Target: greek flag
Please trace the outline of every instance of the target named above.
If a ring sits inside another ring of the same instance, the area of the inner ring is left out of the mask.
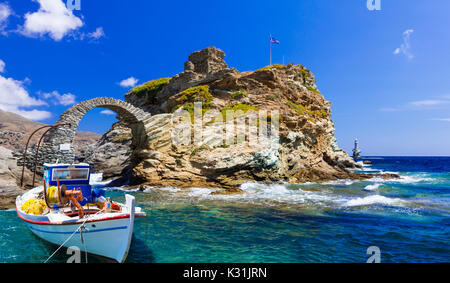
[[[270,37],[270,41],[271,43],[280,44],[280,42],[276,39],[271,36]]]

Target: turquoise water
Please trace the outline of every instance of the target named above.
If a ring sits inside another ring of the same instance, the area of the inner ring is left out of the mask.
[[[283,185],[268,185],[249,183],[243,185],[244,194],[232,196],[210,196],[210,189],[194,188],[189,190],[148,188],[143,192],[130,192],[137,197],[137,203],[148,213],[148,218],[137,218],[133,240],[127,262],[365,262],[369,256],[366,252],[369,246],[377,246],[381,250],[381,262],[450,262],[450,158],[402,157],[375,157],[370,159],[374,165],[364,167],[364,172],[397,172],[403,177],[398,180],[386,180],[375,178],[365,181],[342,180],[323,184]],[[34,236],[17,217],[15,211],[0,211],[0,262],[42,262],[55,250],[55,246],[48,244]],[[118,201],[124,201],[124,191],[119,188],[109,188],[108,195]],[[61,252],[52,261],[65,262],[68,256]],[[102,261],[93,257],[88,257],[89,262]]]

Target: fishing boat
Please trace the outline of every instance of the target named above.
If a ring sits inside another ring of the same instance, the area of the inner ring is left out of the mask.
[[[118,262],[124,262],[127,257],[131,242],[135,217],[146,217],[145,213],[137,206],[133,195],[125,194],[126,204],[111,201],[105,197],[105,191],[98,188],[92,188],[90,182],[91,168],[88,164],[82,163],[80,164],[44,164],[44,177],[43,186],[36,187],[17,197],[16,202],[16,209],[18,217],[23,220],[31,231],[40,238],[61,247],[76,247],[81,251]]]

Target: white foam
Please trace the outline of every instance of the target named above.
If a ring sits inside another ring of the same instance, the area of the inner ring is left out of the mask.
[[[93,173],[90,175],[90,179],[89,181],[90,185],[103,185],[109,183],[109,181],[105,182],[103,180],[103,173]]]
[[[325,205],[328,203],[333,202],[334,196],[325,194],[321,192],[316,192],[304,191],[297,187],[289,188],[289,184],[263,184],[251,182],[248,182],[241,185],[240,188],[244,192],[240,194],[225,195],[219,194],[210,194],[223,189],[199,188],[195,187],[187,189],[181,189],[172,187],[158,188],[148,188],[143,192],[149,192],[155,190],[161,190],[170,193],[179,198],[184,198],[186,197],[198,199],[233,201],[270,204],[274,202],[278,203],[295,204],[299,204],[307,202],[318,203]]]
[[[386,179],[384,179],[380,177],[374,177],[368,180],[370,181],[380,183],[392,183],[409,184],[423,182],[430,182],[435,181],[435,179],[422,176],[419,175],[415,176],[400,176],[400,178]]]
[[[16,209],[15,208],[12,208],[8,209],[0,210],[1,211],[11,212],[12,211],[16,211]]]
[[[118,187],[117,187],[106,187],[101,189],[110,190],[114,191],[114,190],[118,191],[129,192],[135,192],[140,191],[140,188],[139,187],[135,188]]]
[[[327,182],[325,182],[322,184],[329,185],[333,185],[348,186],[353,184],[354,183],[359,181],[357,180],[341,179],[340,180],[336,180]]]
[[[342,205],[345,206],[366,206],[376,204],[381,204],[393,206],[401,206],[403,205],[405,201],[401,200],[402,199],[394,198],[395,199],[385,197],[380,195],[372,195],[367,197],[351,199]]]
[[[364,189],[364,190],[371,191],[377,190],[380,186],[382,184],[378,183],[374,183],[376,184],[367,185]]]
[[[196,187],[192,187],[194,188],[190,188],[188,193],[186,194],[192,197],[200,197],[208,195],[212,192],[218,191],[219,189],[202,188]]]
[[[368,167],[364,167],[360,169],[360,171],[369,172],[383,172],[379,169],[376,169]]]

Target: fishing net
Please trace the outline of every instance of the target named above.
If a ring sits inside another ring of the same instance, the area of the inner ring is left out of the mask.
[[[22,205],[21,210],[28,214],[38,215],[42,215],[46,207],[47,207],[45,201],[40,199],[31,199],[27,201]]]

